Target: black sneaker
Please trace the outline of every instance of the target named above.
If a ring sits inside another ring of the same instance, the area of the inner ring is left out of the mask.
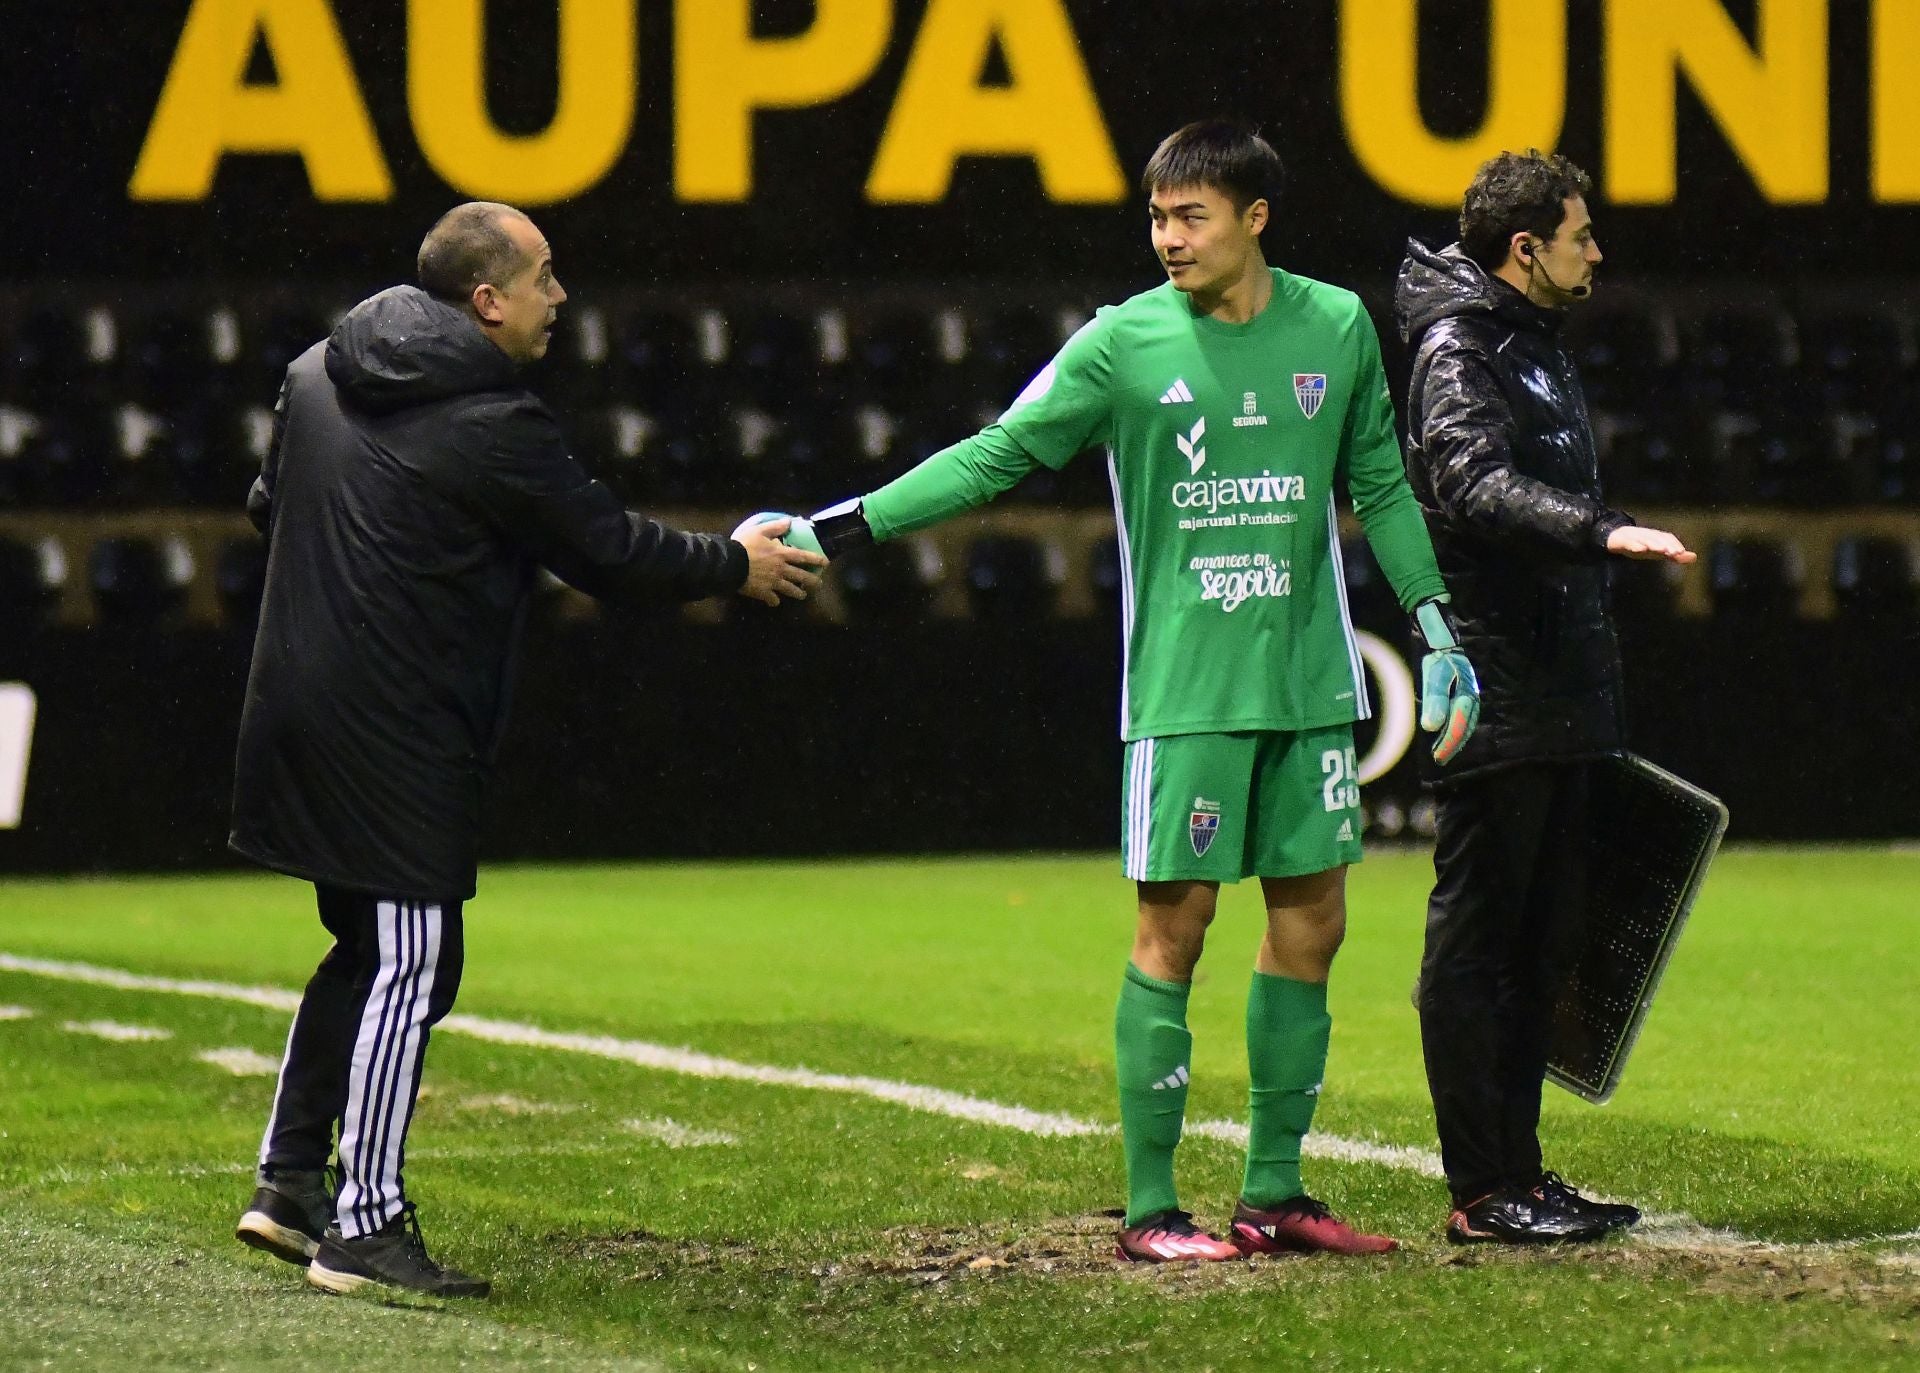
[[[303,1267],[311,1261],[332,1218],[333,1194],[327,1172],[279,1169],[269,1178],[262,1178],[235,1229],[236,1238],[250,1246]]]
[[[345,1240],[336,1227],[328,1227],[308,1270],[307,1281],[314,1287],[335,1294],[353,1293],[373,1283],[441,1297],[486,1297],[490,1291],[490,1282],[437,1264],[428,1255],[413,1205],[409,1204],[379,1231],[359,1238]]]
[[[1555,1172],[1547,1171],[1533,1190],[1535,1195],[1566,1211],[1598,1220],[1609,1229],[1620,1229],[1632,1226],[1640,1220],[1642,1212],[1630,1204],[1604,1202],[1583,1196]]]
[[[1536,1191],[1512,1188],[1491,1193],[1473,1202],[1457,1206],[1450,1215],[1446,1230],[1447,1241],[1458,1244],[1483,1243],[1523,1244],[1584,1241],[1602,1238],[1612,1227],[1599,1220],[1559,1206]]]

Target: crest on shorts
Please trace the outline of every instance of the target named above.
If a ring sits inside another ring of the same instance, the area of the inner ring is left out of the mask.
[[[1326,395],[1327,379],[1326,374],[1312,373],[1295,373],[1293,377],[1293,389],[1299,407],[1306,418],[1312,419],[1321,407]]]
[[[1219,829],[1221,808],[1219,803],[1196,797],[1190,815],[1189,826],[1190,842],[1196,856],[1204,856],[1212,845]]]

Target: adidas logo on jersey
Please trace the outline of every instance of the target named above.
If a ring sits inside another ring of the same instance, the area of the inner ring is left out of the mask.
[[[1187,1065],[1182,1065],[1165,1078],[1153,1084],[1153,1090],[1172,1090],[1187,1086],[1190,1080]]]
[[[1172,385],[1160,398],[1160,404],[1193,403],[1195,398],[1183,379],[1176,379]]]

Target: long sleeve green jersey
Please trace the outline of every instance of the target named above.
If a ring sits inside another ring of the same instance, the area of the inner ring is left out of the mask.
[[[1083,450],[1105,448],[1113,491],[1122,567],[1121,612],[1124,655],[1121,732],[1125,741],[1183,733],[1312,729],[1367,718],[1370,709],[1339,556],[1334,492],[1342,483],[1387,578],[1404,607],[1445,593],[1427,533],[1406,479],[1375,330],[1354,293],[1275,269],[1273,298],[1251,322],[1236,325],[1197,315],[1171,283],[1102,310],[1065,344],[994,425],[863,498],[862,509],[877,539],[896,537],[987,501],[1039,466],[1058,469]]]

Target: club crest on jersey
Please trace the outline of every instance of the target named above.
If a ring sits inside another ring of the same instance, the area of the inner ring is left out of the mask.
[[[1196,796],[1190,816],[1190,842],[1196,856],[1204,856],[1211,846],[1218,832],[1221,817],[1219,804]]]
[[[1309,419],[1314,418],[1325,399],[1327,384],[1327,374],[1311,373],[1295,373],[1293,377],[1294,394],[1304,416]]]

